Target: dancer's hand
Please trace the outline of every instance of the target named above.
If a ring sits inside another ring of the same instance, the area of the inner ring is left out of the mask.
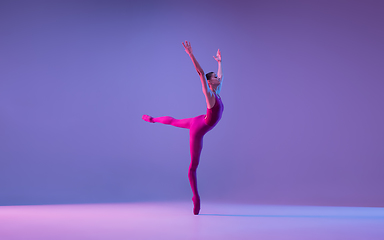
[[[187,52],[188,55],[191,55],[192,53],[192,48],[190,42],[186,41],[182,43],[184,47],[186,52]]]
[[[217,62],[221,62],[221,53],[219,49],[218,50],[216,56],[213,56],[214,58]]]

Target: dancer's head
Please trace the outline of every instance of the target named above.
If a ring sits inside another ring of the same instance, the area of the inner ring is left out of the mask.
[[[215,89],[220,85],[220,81],[219,81],[217,76],[214,72],[210,72],[206,74],[206,76],[208,83],[209,87],[213,90],[217,90]]]

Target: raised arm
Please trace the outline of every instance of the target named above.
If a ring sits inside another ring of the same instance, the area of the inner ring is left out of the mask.
[[[186,42],[182,43],[186,51],[190,57],[194,65],[196,70],[199,75],[201,80],[203,93],[204,93],[206,97],[211,96],[212,94],[210,90],[208,86],[207,79],[206,81],[205,75],[203,70],[196,59],[193,54],[192,49],[190,42],[184,41]],[[208,98],[207,101],[208,103]],[[211,94],[209,94],[210,92]]]
[[[213,56],[218,63],[218,70],[217,75],[219,80],[221,80],[223,75],[222,73],[221,60],[221,53],[219,49],[218,50],[216,56]]]
[[[220,82],[220,84],[217,89],[218,94],[220,94],[221,89],[222,85],[223,75],[222,71],[221,58],[221,53],[219,49],[218,50],[216,56],[213,56],[214,58],[218,63],[218,68],[217,75],[218,79]]]

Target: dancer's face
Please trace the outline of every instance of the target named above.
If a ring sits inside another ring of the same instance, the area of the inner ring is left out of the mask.
[[[208,82],[212,87],[216,88],[220,83],[220,81],[218,79],[216,74],[212,74],[211,78],[208,80]]]

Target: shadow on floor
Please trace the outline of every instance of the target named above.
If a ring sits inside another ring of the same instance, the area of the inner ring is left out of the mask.
[[[332,218],[339,219],[343,218],[362,219],[384,219],[384,216],[352,216],[354,215],[349,216],[345,215],[346,216],[338,215],[332,215],[334,216],[328,215],[322,215],[324,216],[318,215],[256,215],[236,214],[198,214],[201,216],[207,216],[226,217],[252,217],[265,218],[269,217],[282,218]]]

